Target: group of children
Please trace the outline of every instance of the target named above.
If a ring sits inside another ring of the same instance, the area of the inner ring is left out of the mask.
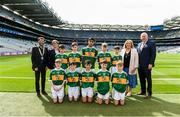
[[[122,58],[120,55],[120,48],[117,46],[115,46],[114,51],[114,56],[112,57],[110,53],[107,52],[107,44],[103,42],[101,47],[102,51],[98,54],[97,50],[94,46],[95,41],[93,38],[89,38],[91,39],[88,39],[88,46],[82,49],[82,56],[78,51],[78,44],[75,42],[72,43],[72,52],[68,55],[65,54],[65,47],[64,45],[60,45],[59,52],[55,57],[56,58],[55,63],[55,68],[51,71],[50,75],[50,79],[52,86],[51,88],[53,100],[54,103],[62,103],[65,93],[65,87],[67,83],[68,88],[68,92],[67,92],[69,100],[70,101],[77,101],[80,95],[82,96],[82,102],[91,102],[93,101],[94,91],[94,85],[97,84],[97,97],[96,101],[98,104],[102,104],[104,100],[105,104],[109,104],[110,100],[110,83],[112,83],[112,96],[114,105],[124,105],[126,89],[128,82],[128,78],[127,74],[123,71],[123,65]],[[95,67],[96,58],[99,64],[99,70],[96,74],[94,69]],[[81,71],[81,63],[83,68]]]

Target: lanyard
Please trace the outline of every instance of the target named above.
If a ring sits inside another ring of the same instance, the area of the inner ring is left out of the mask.
[[[43,46],[43,54],[42,51],[41,52],[40,47],[38,47],[39,52],[41,56],[41,60],[45,59],[43,57],[43,56],[45,52],[45,48]]]

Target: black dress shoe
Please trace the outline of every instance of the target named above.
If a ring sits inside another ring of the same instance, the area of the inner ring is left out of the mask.
[[[43,96],[44,95],[48,95],[46,91],[42,91]]]
[[[141,93],[143,92],[136,94],[138,95],[146,95],[146,93]]]
[[[42,95],[38,92],[37,95],[39,97]]]

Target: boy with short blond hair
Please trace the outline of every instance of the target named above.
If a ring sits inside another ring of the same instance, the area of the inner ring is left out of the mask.
[[[121,60],[116,63],[117,70],[114,74],[113,72],[111,80],[112,82],[112,96],[114,100],[114,105],[119,105],[117,104],[124,105],[125,101],[125,97],[126,89],[128,82],[128,78],[127,73],[123,71],[123,63]]]
[[[51,69],[50,75],[50,79],[49,79],[51,82],[52,87],[51,85],[51,87],[53,102],[56,103],[58,102],[61,103],[63,102],[64,94],[64,85],[66,81],[66,76],[65,71],[61,68],[61,64],[62,60],[60,59],[56,59],[55,62],[55,67],[52,71]]]

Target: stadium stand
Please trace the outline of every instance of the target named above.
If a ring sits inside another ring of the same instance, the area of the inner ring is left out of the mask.
[[[0,53],[1,57],[3,55],[10,55],[25,54],[29,54],[31,51],[32,47],[36,46],[37,42],[35,41],[28,40],[24,39],[20,39],[19,37],[19,39],[11,37],[1,36],[0,39]],[[48,44],[45,45],[49,48],[50,48],[50,45]]]
[[[34,41],[37,41],[37,37],[44,36],[46,40],[48,46],[52,39],[56,39],[60,41],[60,43],[67,45],[69,50],[72,41],[77,41],[82,48],[86,43],[87,38],[96,38],[96,45],[99,46],[103,42],[107,42],[111,49],[114,45],[118,45],[122,46],[126,39],[133,39],[135,46],[140,41],[139,37],[142,32],[147,32],[151,40],[155,41],[159,51],[164,51],[164,47],[167,51],[167,47],[170,49],[175,47],[176,49],[180,44],[180,17],[175,17],[171,19],[164,22],[160,30],[151,30],[151,26],[131,25],[110,25],[108,24],[104,25],[96,24],[92,25],[88,24],[70,24],[61,20],[61,18],[57,17],[55,12],[49,8],[47,3],[45,3],[40,0],[14,0],[12,3],[12,0],[1,0],[0,10],[0,51],[3,52],[7,51],[8,52],[20,51],[23,52],[30,52],[30,48],[34,45]],[[30,45],[24,47],[25,43]],[[11,40],[13,41],[6,41]],[[26,5],[26,7],[23,6]]]

